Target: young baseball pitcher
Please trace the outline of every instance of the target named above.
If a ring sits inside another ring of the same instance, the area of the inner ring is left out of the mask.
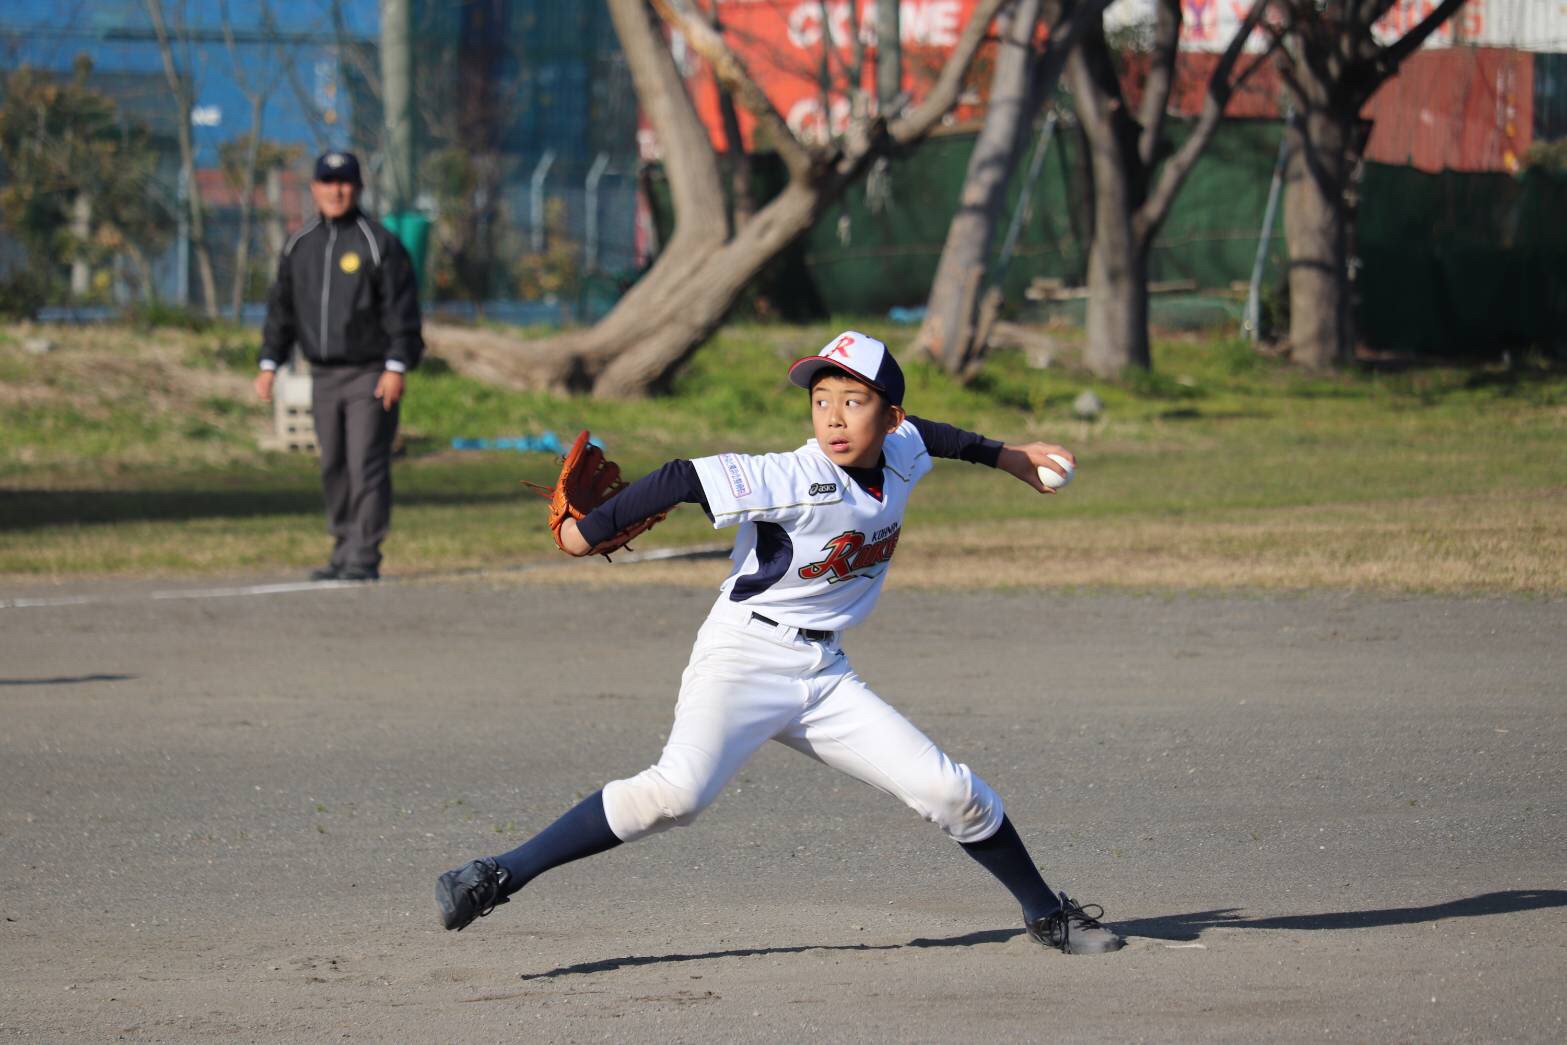
[[[698,503],[718,527],[738,526],[730,573],[698,635],[682,681],[670,735],[657,764],[632,777],[608,783],[513,852],[476,859],[439,877],[435,891],[444,928],[461,930],[549,869],[694,820],[765,741],[777,740],[896,797],[947,833],[1005,886],[1020,903],[1028,935],[1041,944],[1071,954],[1102,954],[1122,947],[1122,939],[1097,921],[1103,910],[1054,893],[1042,879],[995,792],[966,765],[954,762],[856,675],[840,645],[842,633],[868,617],[880,594],[912,489],[939,456],[990,465],[1050,494],[1039,468],[1064,477],[1066,469],[1049,455],[1074,460],[1063,447],[1040,443],[1012,446],[904,413],[904,374],[884,343],[850,330],[790,367],[790,381],[808,390],[814,438],[793,452],[674,460],[617,492],[606,487],[613,474],[574,478],[571,457],[557,489],[557,502],[575,484],[598,489],[602,503],[577,519],[571,509],[551,512],[558,544],[573,556],[611,550],[679,502]]]

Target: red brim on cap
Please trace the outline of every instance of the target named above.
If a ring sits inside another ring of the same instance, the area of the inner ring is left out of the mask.
[[[843,364],[826,358],[820,355],[812,355],[796,360],[789,369],[788,376],[791,383],[803,388],[809,389],[816,376],[824,369],[834,369],[852,376],[879,392],[886,391],[882,386],[863,374]]]

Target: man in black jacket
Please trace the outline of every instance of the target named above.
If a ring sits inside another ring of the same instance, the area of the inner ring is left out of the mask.
[[[318,158],[310,191],[320,214],[286,242],[269,299],[255,389],[262,400],[270,401],[276,369],[285,363],[296,342],[311,365],[313,409],[329,532],[336,539],[328,565],[311,573],[314,580],[374,580],[379,577],[380,547],[389,527],[392,494],[390,460],[406,372],[416,367],[423,350],[417,289],[412,263],[402,244],[384,226],[363,214],[356,205],[362,184],[358,160],[349,152],[329,152]]]

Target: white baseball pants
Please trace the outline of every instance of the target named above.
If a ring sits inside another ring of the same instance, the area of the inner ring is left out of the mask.
[[[853,671],[838,644],[808,640],[789,627],[756,620],[740,604],[720,603],[702,626],[683,677],[671,732],[658,763],[633,777],[608,783],[602,793],[610,829],[624,842],[694,820],[767,739],[774,739],[894,796],[961,843],[981,841],[998,831],[1004,812],[999,796],[965,765],[953,763],[931,740],[872,692]]]

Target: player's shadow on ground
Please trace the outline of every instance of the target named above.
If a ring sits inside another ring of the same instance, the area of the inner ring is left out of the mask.
[[[564,966],[542,972],[520,974],[521,980],[551,979],[565,976],[597,973],[638,966],[668,964],[739,957],[764,956],[814,952],[864,952],[933,947],[966,947],[981,943],[1002,942],[1020,933],[1022,929],[980,931],[956,937],[933,939],[919,938],[904,944],[833,944],[774,947],[740,948],[709,952],[630,956]]]
[[[565,976],[590,974],[640,966],[670,964],[726,958],[805,953],[811,951],[869,951],[898,949],[901,945],[892,944],[884,945],[856,944],[852,945],[836,945],[741,948],[710,952],[628,956],[559,967],[542,972],[519,974],[522,980],[551,979]]]
[[[1142,919],[1107,921],[1123,935],[1175,941],[1193,941],[1209,928],[1335,930],[1383,927],[1567,906],[1567,890],[1512,890],[1427,906],[1339,912],[1246,919],[1232,909],[1218,909]],[[1019,928],[980,931],[947,938],[918,938],[903,944],[806,945],[778,947],[740,948],[707,952],[628,956],[559,967],[541,972],[520,974],[521,980],[537,980],[614,971],[624,968],[743,957],[843,951],[862,952],[922,948],[956,948],[1008,941],[1024,932]]]
[[[1208,928],[1238,929],[1327,930],[1361,929],[1432,922],[1449,919],[1520,912],[1567,905],[1567,890],[1510,890],[1425,906],[1251,918],[1242,917],[1235,909],[1217,909],[1139,919],[1114,921],[1112,926],[1125,935],[1176,941],[1194,941]]]
[[[139,676],[128,674],[99,674],[86,675],[26,678],[0,678],[0,686],[25,686],[75,684],[90,682],[133,680]]]

